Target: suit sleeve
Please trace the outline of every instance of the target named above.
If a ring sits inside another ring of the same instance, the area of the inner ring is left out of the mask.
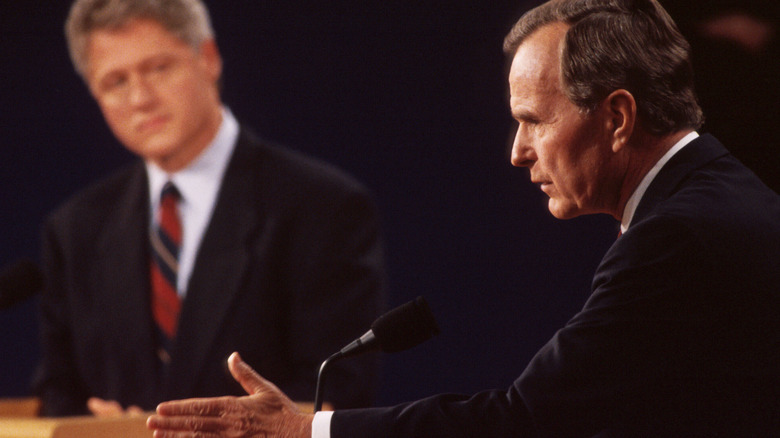
[[[73,356],[72,334],[70,329],[67,290],[68,284],[62,238],[54,231],[56,223],[54,219],[49,219],[43,233],[43,246],[42,250],[46,283],[40,302],[39,316],[40,320],[41,361],[35,377],[34,388],[42,403],[42,416],[66,416],[87,414],[86,402],[88,390],[79,375]]]
[[[331,425],[331,437],[421,437],[592,436],[603,430],[623,424],[653,424],[684,401],[675,398],[694,364],[691,359],[701,352],[699,319],[693,314],[699,301],[701,273],[709,269],[695,257],[701,253],[695,234],[675,221],[660,220],[648,223],[624,235],[607,253],[594,279],[593,292],[585,307],[538,352],[524,372],[507,391],[488,391],[471,397],[442,395],[395,407],[335,412]]]
[[[708,255],[714,257],[695,230],[675,219],[655,218],[637,225],[620,237],[603,259],[594,277],[592,294],[582,310],[538,352],[515,385],[526,401],[534,422],[543,435],[562,436],[591,436],[605,429],[632,427],[630,435],[644,436],[639,430],[653,430],[663,437],[664,420],[673,420],[701,391],[690,378],[699,370],[704,377],[706,369],[700,366],[702,357],[713,357],[704,344],[711,316],[708,309],[712,301],[705,292],[717,290],[707,286],[709,273],[713,272]]]

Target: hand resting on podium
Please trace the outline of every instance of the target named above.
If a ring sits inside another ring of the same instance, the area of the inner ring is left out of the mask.
[[[116,417],[125,415],[134,416],[139,416],[144,414],[144,410],[137,406],[130,406],[125,410],[117,401],[111,400],[106,400],[96,397],[90,397],[87,402],[87,407],[92,414],[97,417]]]

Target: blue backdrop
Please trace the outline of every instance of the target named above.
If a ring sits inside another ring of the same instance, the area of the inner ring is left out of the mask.
[[[525,0],[310,2],[252,0],[222,2],[208,1],[224,62],[224,99],[236,116],[263,136],[334,163],[356,176],[374,191],[383,217],[390,280],[389,307],[422,295],[428,299],[443,331],[439,337],[410,351],[386,357],[379,403],[392,403],[445,391],[468,392],[509,385],[536,351],[587,299],[592,271],[616,234],[617,224],[609,217],[591,217],[559,222],[546,211],[546,198],[528,180],[527,171],[509,166],[509,147],[512,125],[507,108],[506,63],[501,50],[502,38],[516,18],[534,2]],[[69,1],[27,0],[0,4],[0,55],[2,76],[0,122],[1,197],[0,266],[22,257],[38,258],[39,231],[44,215],[75,191],[130,159],[105,126],[99,111],[69,64],[62,29]],[[0,398],[27,394],[37,355],[35,298],[0,313]]]

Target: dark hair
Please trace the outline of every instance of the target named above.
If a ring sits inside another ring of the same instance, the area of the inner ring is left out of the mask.
[[[664,135],[687,128],[697,129],[702,125],[704,118],[694,93],[693,74],[690,58],[690,47],[672,19],[656,0],[552,0],[531,10],[521,17],[504,40],[504,51],[512,57],[526,37],[542,26],[555,22],[563,22],[571,26],[566,33],[561,62],[561,69],[564,92],[572,102],[590,112],[614,90],[625,89],[635,97],[640,124],[655,135]]]

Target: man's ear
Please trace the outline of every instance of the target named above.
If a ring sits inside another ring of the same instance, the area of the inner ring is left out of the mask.
[[[222,61],[220,53],[216,43],[214,39],[207,39],[201,43],[200,50],[201,61],[204,63],[206,70],[215,82],[218,82],[221,76],[222,70]]]
[[[624,89],[617,89],[604,99],[602,109],[605,113],[605,120],[607,131],[611,137],[613,152],[617,152],[627,144],[634,131],[637,113],[636,102],[632,94],[628,91]]]

